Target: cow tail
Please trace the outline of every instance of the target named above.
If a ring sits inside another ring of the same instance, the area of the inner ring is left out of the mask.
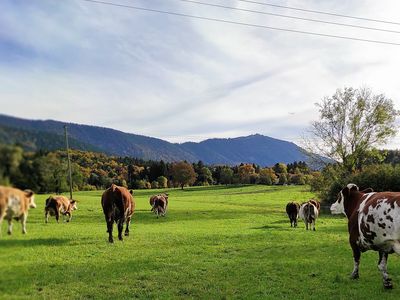
[[[45,208],[48,208],[51,198],[50,196],[48,199],[47,197],[45,204]]]

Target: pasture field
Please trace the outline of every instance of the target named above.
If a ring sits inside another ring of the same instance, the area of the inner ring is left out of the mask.
[[[303,223],[299,221],[299,228],[291,228],[285,213],[285,205],[290,200],[304,201],[313,196],[305,187],[284,187],[250,186],[233,187],[211,186],[169,190],[170,196],[169,210],[166,217],[158,219],[150,213],[149,196],[161,190],[135,190],[137,209],[133,218],[130,237],[121,242],[116,239],[114,244],[109,244],[100,203],[101,191],[76,193],[75,197],[79,202],[71,223],[56,223],[54,216],[48,225],[44,223],[44,201],[48,195],[38,195],[35,200],[39,208],[30,210],[26,237],[21,234],[21,224],[15,223],[13,236],[6,236],[6,221],[3,225],[0,241],[0,299],[231,299],[400,299],[400,259],[394,255],[389,256],[389,273],[393,279],[394,289],[390,291],[383,291],[380,274],[377,269],[377,253],[370,251],[362,255],[359,280],[348,279],[353,267],[352,254],[348,243],[347,220],[340,216],[322,215],[317,221],[315,232],[305,230]]]

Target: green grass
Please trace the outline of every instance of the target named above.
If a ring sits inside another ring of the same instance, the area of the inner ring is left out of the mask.
[[[30,210],[27,227],[28,235],[22,236],[20,224],[15,223],[13,236],[6,236],[6,221],[3,225],[0,241],[0,299],[42,299],[158,299],[357,299],[400,299],[400,262],[397,256],[391,255],[389,259],[389,270],[395,289],[391,291],[383,291],[380,274],[376,266],[378,253],[371,251],[363,254],[361,262],[360,279],[356,281],[349,279],[353,264],[351,251],[348,244],[347,223],[346,218],[323,215],[318,219],[315,232],[306,231],[302,222],[297,229],[291,228],[284,211],[286,203],[290,200],[303,201],[314,196],[303,187],[282,187],[246,186],[241,187],[221,187],[189,188],[185,190],[170,190],[170,205],[167,217],[158,219],[151,213],[148,199],[150,195],[159,191],[135,191],[137,209],[133,218],[130,236],[122,242],[118,241],[114,229],[115,244],[109,244],[100,203],[101,192],[82,192],[75,195],[79,202],[71,223],[56,223],[53,216],[48,225],[44,223],[44,201],[47,195],[39,195],[36,199],[39,208]]]

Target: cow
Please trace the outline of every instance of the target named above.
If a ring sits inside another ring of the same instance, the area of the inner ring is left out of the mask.
[[[49,215],[54,216],[55,216],[57,223],[59,223],[59,219],[60,215],[64,215],[63,216],[64,221],[69,222],[71,221],[72,217],[72,211],[77,209],[76,201],[75,200],[71,200],[64,196],[59,195],[57,196],[51,196],[46,200],[45,205],[45,222],[48,223]]]
[[[304,220],[305,225],[307,231],[310,223],[310,230],[316,231],[315,230],[315,222],[319,215],[319,212],[317,207],[311,201],[307,201],[309,202],[302,203],[300,207],[299,213],[299,217]]]
[[[11,235],[12,233],[12,219],[20,220],[22,225],[22,233],[26,235],[26,224],[28,213],[29,208],[36,208],[36,205],[34,201],[34,194],[31,190],[27,190],[23,191],[16,188],[0,186],[0,235],[1,233],[1,227],[3,219],[7,219],[8,223],[8,234]]]
[[[299,213],[300,206],[298,203],[294,202],[288,202],[286,206],[286,212],[288,216],[290,221],[291,227],[297,227],[297,221]]]
[[[168,202],[167,198],[164,197],[160,195],[158,195],[153,198],[153,203],[152,210],[157,216],[158,219],[159,215],[163,216],[164,217],[166,213]]]
[[[152,208],[151,207],[151,211],[155,213],[157,215],[157,219],[159,215],[165,216],[168,205],[168,199],[169,195],[165,193],[163,193],[161,194],[151,196],[149,202]]]
[[[107,225],[107,231],[109,234],[109,242],[112,243],[114,242],[112,233],[114,221],[117,225],[118,229],[118,238],[121,242],[123,239],[122,234],[124,222],[126,225],[125,236],[129,236],[129,228],[132,216],[134,212],[135,208],[135,203],[133,197],[133,190],[128,191],[126,188],[112,184],[102,195],[101,203],[102,205],[103,211]]]
[[[355,279],[359,278],[359,268],[361,253],[370,250],[374,250],[379,253],[378,268],[382,274],[384,288],[389,289],[393,287],[391,280],[387,272],[387,268],[388,254],[394,253],[400,254],[400,192],[374,192],[370,189],[360,191],[357,185],[350,183],[339,192],[336,202],[331,205],[330,209],[332,214],[345,214],[348,219],[349,242],[353,252],[354,266],[351,276],[351,278]]]
[[[320,210],[321,206],[319,201],[318,200],[310,199],[309,202],[311,203],[317,208],[318,212],[319,214],[320,212]]]

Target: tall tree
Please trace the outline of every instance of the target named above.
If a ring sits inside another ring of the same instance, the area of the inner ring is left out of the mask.
[[[172,165],[171,174],[174,181],[176,183],[183,189],[185,185],[190,185],[194,183],[196,179],[196,174],[192,165],[186,162],[179,162]]]
[[[316,104],[319,110],[320,120],[312,123],[311,134],[312,132],[312,139],[304,140],[308,151],[315,153],[316,149],[321,154],[338,162],[345,172],[351,173],[362,168],[363,164],[373,155],[374,151],[371,151],[377,146],[385,144],[389,139],[395,135],[397,130],[395,121],[399,113],[394,107],[393,101],[382,94],[375,95],[367,88],[356,89],[350,88],[338,89],[332,97],[325,97],[321,103]]]
[[[232,181],[234,173],[232,169],[228,167],[225,167],[220,170],[220,182],[227,185],[232,183]]]

